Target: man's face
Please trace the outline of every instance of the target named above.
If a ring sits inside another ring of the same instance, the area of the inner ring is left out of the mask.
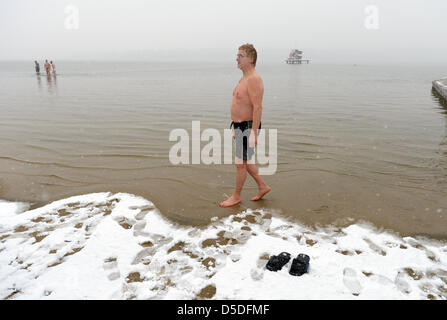
[[[236,60],[238,64],[238,68],[240,69],[244,69],[244,68],[252,63],[253,58],[249,57],[247,57],[245,50],[238,50],[237,58]]]

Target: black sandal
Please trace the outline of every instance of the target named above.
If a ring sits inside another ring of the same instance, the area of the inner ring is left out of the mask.
[[[310,258],[308,255],[304,254],[300,254],[296,257],[298,258],[293,259],[291,267],[289,271],[289,274],[296,276],[300,276],[308,271]]]
[[[275,272],[282,269],[283,266],[289,262],[290,258],[291,258],[290,253],[285,252],[283,252],[278,255],[279,256],[271,256],[266,266],[267,269]]]

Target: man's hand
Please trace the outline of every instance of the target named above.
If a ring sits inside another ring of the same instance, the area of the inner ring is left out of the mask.
[[[249,137],[249,147],[253,148],[253,147],[257,146],[257,136],[252,129]]]

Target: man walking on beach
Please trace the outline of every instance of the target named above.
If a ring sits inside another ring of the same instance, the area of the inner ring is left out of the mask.
[[[232,127],[234,125],[234,135],[236,146],[236,155],[235,159],[236,167],[236,187],[234,192],[231,197],[220,203],[220,207],[229,207],[237,204],[241,202],[241,193],[246,177],[247,172],[254,178],[258,186],[258,194],[250,200],[254,201],[260,200],[263,196],[271,190],[259,174],[259,171],[252,159],[254,152],[254,148],[257,144],[258,129],[261,129],[262,101],[264,89],[262,80],[255,70],[257,55],[256,50],[252,44],[245,44],[239,47],[237,58],[238,68],[242,70],[243,75],[233,92],[233,98],[231,108]]]

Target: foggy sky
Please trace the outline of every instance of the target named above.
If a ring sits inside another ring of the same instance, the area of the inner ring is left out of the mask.
[[[0,60],[32,60],[36,59],[69,60],[170,60],[220,61],[228,59],[234,60],[239,45],[249,42],[254,44],[258,51],[258,61],[275,61],[285,59],[292,48],[298,48],[304,51],[304,56],[316,62],[357,63],[438,63],[447,64],[447,0],[307,0],[148,0],[0,0]],[[79,9],[79,29],[66,29],[67,15],[65,11],[67,5],[73,5]],[[378,29],[367,29],[364,21],[369,17],[364,8],[373,4],[378,10]]]

